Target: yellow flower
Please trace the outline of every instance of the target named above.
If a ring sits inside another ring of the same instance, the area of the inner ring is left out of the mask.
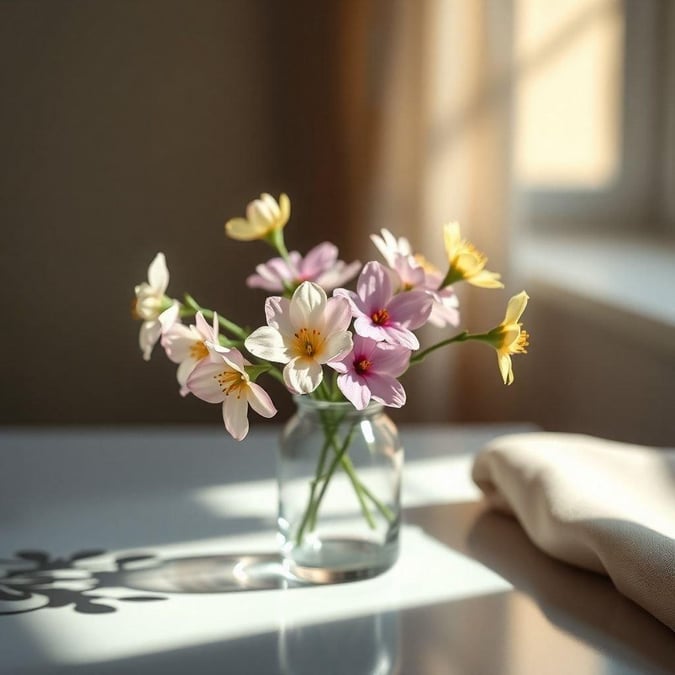
[[[524,290],[510,299],[507,306],[505,317],[501,324],[485,335],[485,341],[489,342],[497,351],[498,364],[504,383],[510,385],[514,379],[511,359],[511,355],[527,352],[526,348],[529,344],[529,334],[522,329],[522,325],[519,321],[527,305],[529,298]]]
[[[454,222],[444,225],[444,244],[450,267],[443,283],[443,288],[457,281],[464,280],[473,285],[485,288],[503,288],[503,284],[499,281],[500,275],[484,269],[487,260],[486,256],[475,248],[473,244],[461,238],[459,223]]]
[[[270,195],[264,192],[260,198],[249,203],[246,210],[246,218],[235,218],[228,221],[225,226],[227,235],[234,239],[245,241],[249,241],[266,238],[284,227],[290,218],[290,200],[286,194],[280,194],[279,203]]]

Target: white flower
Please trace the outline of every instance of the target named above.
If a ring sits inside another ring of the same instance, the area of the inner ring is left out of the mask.
[[[218,321],[217,314],[214,314],[212,327],[207,323],[201,312],[197,312],[194,325],[187,326],[177,322],[173,322],[162,332],[161,343],[169,359],[173,362],[179,364],[176,375],[180,387],[180,395],[185,396],[190,392],[186,385],[189,376],[198,363],[209,356],[207,341],[218,345]],[[168,310],[162,316],[166,316]]]
[[[397,238],[388,230],[383,228],[380,235],[370,235],[371,240],[390,267],[394,269],[397,256],[412,256],[412,250],[408,239],[404,237]]]
[[[242,440],[247,434],[249,429],[248,414],[248,406],[252,407],[260,415],[267,418],[273,417],[277,411],[268,394],[257,384],[251,381],[245,369],[248,364],[238,350],[221,347],[212,343],[207,343],[210,358],[201,359],[187,379],[187,387],[195,396],[209,403],[222,403],[222,411],[224,423],[227,430],[236,440]]]
[[[143,353],[144,360],[149,360],[153,348],[160,336],[162,329],[162,325],[160,321],[160,314],[171,309],[171,300],[165,296],[169,281],[169,273],[167,268],[164,254],[160,252],[155,256],[148,269],[148,282],[143,282],[135,287],[135,294],[136,298],[132,310],[134,317],[143,320],[139,335],[139,345]]]
[[[352,350],[352,335],[347,329],[352,318],[349,303],[343,298],[327,298],[325,291],[318,285],[312,282],[303,282],[295,291],[291,299],[274,296],[267,299],[265,307],[268,326],[259,327],[245,340],[245,347],[252,354],[262,359],[286,364],[283,373],[285,385],[294,393],[303,394],[313,392],[323,380],[322,365],[338,360]]]

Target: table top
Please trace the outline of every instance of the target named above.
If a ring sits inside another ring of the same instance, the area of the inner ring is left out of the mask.
[[[533,674],[675,673],[675,641],[669,629],[617,592],[607,578],[555,561],[534,547],[514,520],[486,508],[470,478],[471,458],[488,439],[524,427],[484,426],[404,426],[400,432],[406,451],[403,490],[404,520],[401,557],[393,568],[375,579],[328,586],[235,591],[224,570],[228,556],[275,554],[275,467],[276,427],[257,428],[239,445],[217,427],[0,429],[0,673],[14,675],[135,673],[316,673],[445,675],[458,673]]]

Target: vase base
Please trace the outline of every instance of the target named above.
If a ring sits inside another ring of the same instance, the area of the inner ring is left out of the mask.
[[[284,556],[284,564],[290,575],[302,581],[314,584],[334,584],[367,579],[377,576],[393,566],[398,557],[398,543],[384,545],[361,540],[345,539],[323,540],[319,548],[296,547]]]

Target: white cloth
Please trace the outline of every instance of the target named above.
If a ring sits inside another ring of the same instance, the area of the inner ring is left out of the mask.
[[[609,576],[619,590],[675,631],[675,451],[627,444],[582,435],[542,432],[503,436],[489,443],[475,459],[472,476],[492,506],[517,518],[532,541],[549,554],[559,559]]]

